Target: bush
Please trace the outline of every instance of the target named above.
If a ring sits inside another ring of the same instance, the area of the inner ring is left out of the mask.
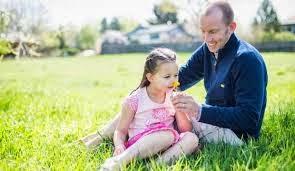
[[[81,49],[85,50],[86,49],[94,49],[95,45],[95,42],[98,36],[98,34],[95,28],[89,25],[85,25],[87,26],[83,26],[80,31],[76,38],[76,43],[78,48]]]
[[[62,54],[60,55],[65,56],[73,56],[80,52],[80,50],[76,48],[71,47],[67,47],[67,48],[62,49]]]
[[[287,31],[283,32],[277,33],[274,35],[274,40],[277,41],[295,41],[295,35],[293,33],[289,32],[285,32]]]
[[[261,42],[282,42],[291,41],[295,41],[295,35],[293,33],[289,32],[276,32],[278,33],[272,32],[263,32],[260,37],[259,35],[258,38],[256,41]]]
[[[15,55],[15,53],[11,46],[11,45],[7,40],[1,39],[0,40],[0,56],[4,55],[11,54]]]
[[[50,32],[43,32],[40,37],[41,41],[43,47],[50,48],[58,48],[59,44],[59,42],[56,36],[57,34],[57,32],[52,31]]]

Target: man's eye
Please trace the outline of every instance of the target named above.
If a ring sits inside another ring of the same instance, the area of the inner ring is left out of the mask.
[[[208,33],[212,34],[215,34],[217,31],[218,30],[213,30]]]

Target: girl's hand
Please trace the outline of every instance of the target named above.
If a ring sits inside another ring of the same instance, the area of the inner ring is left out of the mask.
[[[121,145],[115,146],[115,150],[114,151],[113,156],[116,156],[120,154],[126,150],[126,148],[123,144]]]
[[[176,95],[172,97],[172,102],[177,112],[181,112],[186,114],[191,118],[196,118],[197,122],[199,120],[201,113],[201,105],[197,102],[195,101],[193,97],[184,93],[177,93]]]

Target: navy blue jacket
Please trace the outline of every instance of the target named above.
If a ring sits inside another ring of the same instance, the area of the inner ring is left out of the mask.
[[[261,55],[253,46],[237,38],[234,32],[223,48],[218,51],[218,56],[217,60],[209,50],[206,44],[203,44],[195,51],[186,64],[181,67],[179,72],[180,90],[184,90],[191,87],[202,79],[204,79],[204,83],[207,94],[206,97],[206,104],[202,105],[202,111],[200,121],[201,122],[210,124],[225,128],[229,128],[236,133],[238,137],[242,137],[246,139],[250,136],[258,139],[265,110],[267,93],[266,90],[268,76],[265,64]]]

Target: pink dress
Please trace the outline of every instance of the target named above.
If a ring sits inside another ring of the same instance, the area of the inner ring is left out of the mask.
[[[144,136],[152,133],[158,131],[166,130],[171,131],[174,135],[174,143],[178,141],[179,137],[178,132],[174,129],[173,124],[175,117],[175,111],[170,99],[172,91],[168,91],[166,94],[165,100],[163,104],[153,102],[149,97],[146,90],[146,87],[137,90],[127,97],[124,102],[132,109],[135,113],[134,117],[129,127],[128,132],[129,140],[124,144],[128,148],[133,144],[139,139]]]

